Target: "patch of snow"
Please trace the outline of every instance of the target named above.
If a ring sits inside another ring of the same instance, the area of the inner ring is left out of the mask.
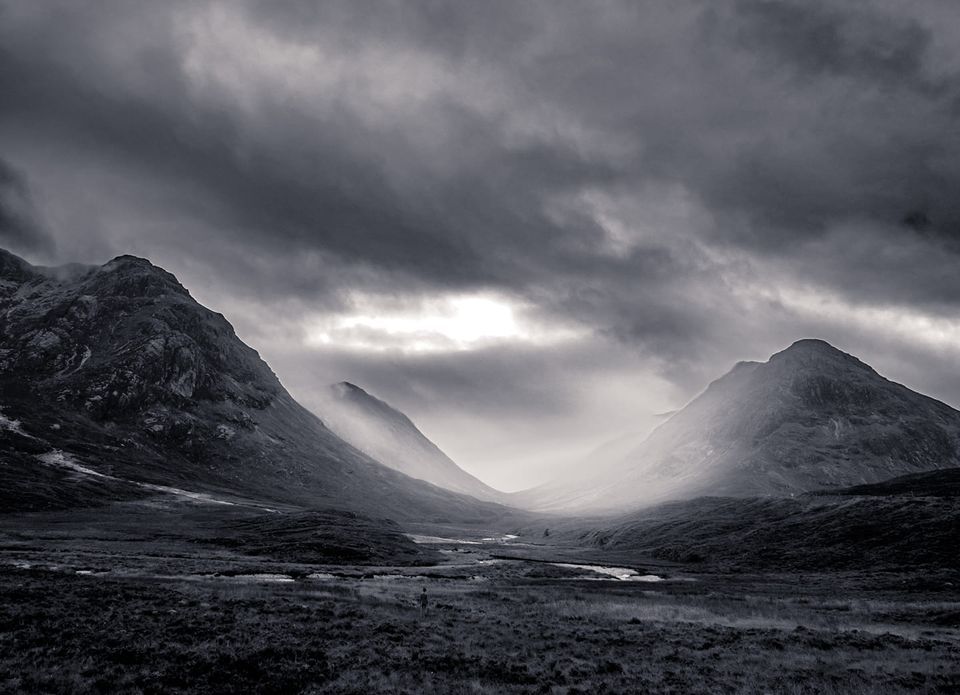
[[[337,579],[335,575],[327,573],[314,573],[307,575],[307,579],[320,580],[332,580]]]
[[[216,504],[232,506],[236,506],[235,503],[213,497],[205,493],[201,493],[185,490],[178,488],[154,484],[134,482],[137,485],[142,488],[158,492],[170,494],[195,501]],[[128,483],[134,481],[124,481]]]
[[[84,350],[80,360],[79,364],[72,368],[69,364],[62,370],[58,373],[58,376],[66,376],[74,374],[82,368],[92,355],[91,349],[87,346],[84,346]]]
[[[87,346],[85,346],[83,355],[79,364],[76,369],[78,370],[82,368],[86,363],[92,355],[92,350]]]
[[[40,461],[46,464],[68,469],[84,475],[135,485],[144,489],[172,495],[199,502],[232,506],[237,506],[232,502],[218,499],[207,494],[185,490],[178,488],[129,480],[102,473],[80,464],[69,454],[56,449],[37,456]]]
[[[65,468],[82,474],[105,479],[116,480],[120,479],[94,470],[81,465],[74,460],[70,455],[56,449],[37,456],[38,459],[45,464]]]
[[[8,417],[3,414],[2,409],[0,409],[0,429],[5,429],[20,435],[30,437],[21,427],[21,422]]]

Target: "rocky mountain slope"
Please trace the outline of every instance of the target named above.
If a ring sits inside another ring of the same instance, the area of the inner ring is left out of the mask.
[[[819,340],[801,340],[763,363],[743,362],[712,384],[700,396],[657,428],[643,443],[606,472],[605,478],[591,485],[563,490],[535,507],[572,510],[617,510],[655,502],[704,495],[749,496],[763,495],[784,496],[815,490],[879,482],[897,476],[960,465],[960,411],[885,379],[861,361]]]
[[[483,500],[502,501],[506,498],[504,494],[488,486],[462,469],[420,431],[406,415],[348,381],[331,385],[320,414],[324,423],[336,434],[363,452],[390,467],[412,477]]]
[[[385,467],[340,439],[291,397],[256,351],[241,342],[226,319],[198,304],[174,276],[140,258],[121,256],[100,267],[39,268],[0,250],[0,452],[0,509],[63,507],[158,493],[158,488],[230,502],[240,498],[262,500],[265,504],[348,509],[401,519],[438,520],[491,519],[505,510],[424,483]]]

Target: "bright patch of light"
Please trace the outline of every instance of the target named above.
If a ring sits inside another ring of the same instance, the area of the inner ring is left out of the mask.
[[[412,306],[397,307],[390,302],[362,296],[354,298],[354,312],[316,318],[310,323],[307,333],[307,343],[316,346],[333,346],[342,348],[375,351],[425,352],[446,352],[470,350],[506,342],[543,344],[568,339],[579,333],[570,329],[548,327],[530,319],[520,318],[530,307],[499,297],[480,295],[456,295],[422,301]]]
[[[343,317],[340,321],[341,328],[366,328],[394,335],[438,335],[458,344],[468,344],[487,338],[504,338],[517,336],[519,332],[512,309],[509,305],[484,297],[456,297],[448,300],[442,305],[430,307],[427,313],[401,315],[360,315]]]
[[[954,318],[925,314],[913,307],[855,305],[826,293],[810,289],[782,288],[776,291],[754,288],[753,292],[769,301],[773,301],[788,310],[799,315],[828,321],[834,324],[857,328],[865,332],[898,339],[942,351],[960,352],[960,321]]]

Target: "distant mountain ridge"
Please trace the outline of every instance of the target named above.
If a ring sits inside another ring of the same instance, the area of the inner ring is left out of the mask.
[[[340,437],[368,455],[390,467],[418,479],[484,500],[503,502],[507,496],[485,484],[462,469],[420,431],[406,415],[352,383],[341,382],[330,386],[321,417],[325,424]]]
[[[787,496],[808,491],[875,483],[898,476],[960,465],[960,411],[884,378],[866,364],[821,340],[805,339],[772,356],[767,362],[741,362],[658,428],[640,445],[609,470],[606,479],[584,487],[553,493],[546,503],[530,505],[540,509],[584,511],[625,509],[655,502],[704,495],[737,496]]]
[[[141,258],[123,255],[101,266],[36,267],[6,251],[0,251],[0,462],[0,511],[72,506],[140,496],[161,486],[231,501],[246,497],[277,505],[345,509],[401,519],[491,519],[503,513],[503,508],[450,492],[391,470],[340,439],[293,399],[258,353],[240,340],[224,317],[198,304],[173,275]]]

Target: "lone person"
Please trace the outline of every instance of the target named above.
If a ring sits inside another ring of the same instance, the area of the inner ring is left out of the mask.
[[[426,587],[422,587],[422,592],[419,598],[420,617],[422,618],[426,617],[428,608],[428,599],[426,591]]]

